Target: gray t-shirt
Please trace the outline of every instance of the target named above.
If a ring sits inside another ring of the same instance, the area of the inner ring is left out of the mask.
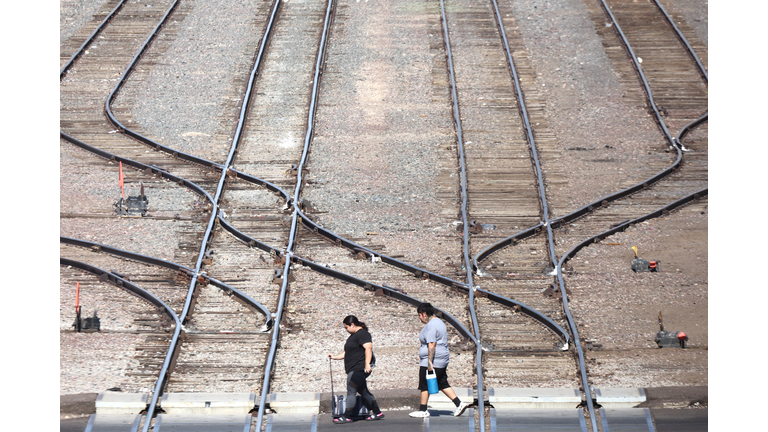
[[[447,329],[443,321],[438,318],[432,318],[424,327],[421,331],[419,337],[421,345],[419,352],[420,362],[420,366],[428,367],[428,343],[436,342],[435,357],[433,361],[433,366],[437,368],[444,368],[448,366],[450,355],[447,344]]]

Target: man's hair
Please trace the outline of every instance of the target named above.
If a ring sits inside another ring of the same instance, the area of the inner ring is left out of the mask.
[[[423,303],[418,306],[417,310],[418,314],[425,313],[429,316],[434,316],[435,310],[433,306],[429,303]]]

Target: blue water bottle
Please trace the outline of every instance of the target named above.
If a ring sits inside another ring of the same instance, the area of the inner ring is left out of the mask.
[[[427,370],[426,373],[426,378],[428,389],[428,393],[431,394],[435,394],[439,393],[437,381],[436,374],[434,370],[431,371]]]

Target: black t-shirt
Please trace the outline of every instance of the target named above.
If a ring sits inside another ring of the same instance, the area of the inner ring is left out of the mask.
[[[365,371],[365,349],[362,344],[368,343],[372,343],[372,338],[367,329],[361,328],[360,330],[350,335],[346,342],[344,347],[345,355],[345,367],[346,373],[357,370]],[[376,362],[373,357],[371,363]]]

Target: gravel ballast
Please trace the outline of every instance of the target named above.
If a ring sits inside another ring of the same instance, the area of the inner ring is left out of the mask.
[[[432,3],[339,1],[329,41],[304,194],[319,225],[404,261],[460,280],[461,240],[453,223],[460,219],[455,128],[453,124],[438,7]],[[597,387],[708,386],[708,209],[706,200],[634,227],[582,250],[569,264],[572,271],[565,274],[570,304],[582,338],[602,345],[586,352],[592,383]],[[650,168],[673,158],[662,150],[663,138],[645,110],[624,100],[626,90],[605,51],[586,3],[575,0],[535,1],[500,4],[506,23],[517,26],[536,74],[533,84],[545,104],[545,113],[558,148],[541,156],[545,175],[564,176],[564,182],[546,188],[553,218],[652,175]],[[182,2],[178,18],[150,49],[154,62],[129,82],[116,104],[134,104],[129,111],[139,130],[165,145],[221,163],[226,159],[249,74],[271,2]],[[350,312],[371,326],[379,365],[370,380],[372,390],[415,389],[419,323],[411,307],[392,300],[374,298],[359,305],[360,287],[329,284],[326,277],[301,268],[289,294],[288,317],[305,310],[313,320],[285,330],[276,361],[272,391],[329,391],[327,353],[338,352],[347,336],[340,322]],[[126,193],[135,194],[141,181],[150,200],[150,218],[116,218],[112,205],[119,197],[117,166],[60,140],[60,235],[102,243],[192,267],[197,260],[197,248],[183,245],[207,224],[188,216],[200,213],[201,198],[182,186],[126,169]],[[72,286],[60,270],[60,395],[98,393],[121,384],[125,371],[135,367],[132,352],[145,336],[135,333],[134,310],[85,296],[86,316],[95,308],[105,317],[103,333],[72,334]],[[281,138],[260,146],[252,142],[243,165],[256,172],[262,160],[279,159],[287,168],[304,131],[279,123]],[[77,35],[105,2],[68,0],[60,3],[60,45]],[[446,303],[467,326],[466,295],[448,298],[445,287],[414,281],[405,286],[410,294]],[[474,354],[453,345],[449,375],[455,388],[476,386]],[[270,209],[280,205],[272,194],[248,188],[226,195],[234,208],[250,205]],[[655,347],[659,311],[663,312],[665,329],[686,332],[690,339],[687,350]],[[681,0],[669,8],[684,15],[706,45],[707,9]],[[661,259],[663,272],[635,274],[630,270],[635,245],[644,259]],[[340,361],[334,368],[335,390],[344,388]],[[290,150],[268,151],[280,139],[290,142]],[[262,298],[272,312],[276,305],[272,291]]]

